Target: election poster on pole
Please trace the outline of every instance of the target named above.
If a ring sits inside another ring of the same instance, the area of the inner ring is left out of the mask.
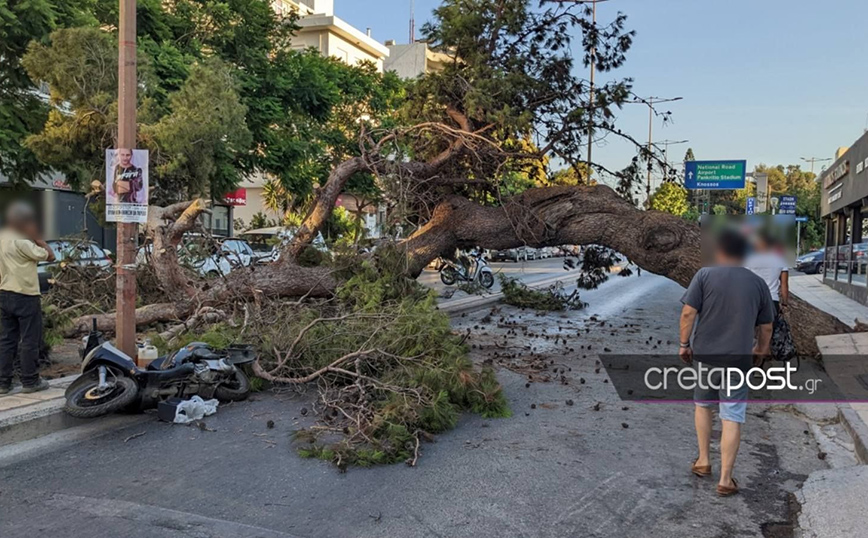
[[[149,177],[148,173],[149,155],[148,150],[121,149],[106,149],[106,218],[107,222],[128,223],[147,223],[147,217],[149,186]]]

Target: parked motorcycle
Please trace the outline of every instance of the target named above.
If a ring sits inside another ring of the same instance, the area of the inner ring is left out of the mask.
[[[94,320],[93,330],[87,337],[83,351],[82,375],[67,388],[65,411],[70,415],[81,418],[93,418],[124,409],[144,409],[156,407],[159,402],[172,397],[185,399],[194,395],[207,399],[216,398],[222,401],[241,401],[249,396],[250,386],[248,376],[238,367],[255,361],[256,355],[251,345],[237,345],[218,351],[203,343],[192,343],[167,356],[155,360],[143,369],[138,367],[133,359],[104,339]]]
[[[440,276],[441,280],[445,285],[450,286],[459,281],[470,283],[478,283],[489,290],[494,285],[494,275],[492,269],[488,264],[481,249],[477,249],[470,252],[469,257],[465,256],[459,256],[459,263],[446,259],[443,260],[444,263],[440,270]]]

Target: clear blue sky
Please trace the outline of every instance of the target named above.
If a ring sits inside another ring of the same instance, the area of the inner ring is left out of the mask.
[[[612,0],[598,5],[598,21],[607,21],[619,10],[628,15],[627,25],[638,33],[626,64],[613,76],[634,78],[636,93],[643,96],[682,96],[685,100],[669,105],[675,121],[665,127],[655,119],[654,141],[690,139],[689,144],[670,147],[670,156],[679,161],[689,145],[699,159],[746,159],[751,170],[757,164],[800,164],[800,157],[832,157],[837,147],[851,145],[868,125],[868,2],[859,0]],[[375,39],[407,42],[410,0],[335,0],[336,14],[360,29],[372,27]],[[614,140],[595,149],[595,158],[613,170],[625,166],[633,154],[632,147]],[[628,104],[620,114],[621,128],[643,141],[647,140],[647,107]],[[416,0],[417,29],[428,19],[438,0]]]

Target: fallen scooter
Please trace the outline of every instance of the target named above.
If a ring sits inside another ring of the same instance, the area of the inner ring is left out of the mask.
[[[155,360],[143,369],[138,367],[133,359],[105,340],[95,325],[87,338],[83,351],[82,375],[67,388],[65,411],[70,415],[81,418],[93,418],[124,409],[142,410],[157,407],[158,403],[173,397],[184,399],[194,395],[207,399],[216,398],[222,401],[238,401],[246,399],[250,391],[249,379],[239,366],[254,362],[256,358],[252,345],[237,345],[218,351],[203,343],[192,343],[167,356]]]

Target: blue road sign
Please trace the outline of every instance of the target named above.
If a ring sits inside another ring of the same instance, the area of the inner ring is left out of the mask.
[[[734,161],[685,161],[685,187],[689,189],[722,190],[742,189],[745,187],[746,161],[742,160]]]
[[[747,215],[751,215],[755,214],[756,208],[756,198],[754,197],[748,197],[746,203],[746,213]]]
[[[795,219],[796,222],[808,222],[809,220],[810,219],[806,216],[799,216],[795,217]]]
[[[779,197],[780,203],[779,207],[780,209],[779,214],[796,215],[796,207],[797,197],[789,195],[784,195]]]

